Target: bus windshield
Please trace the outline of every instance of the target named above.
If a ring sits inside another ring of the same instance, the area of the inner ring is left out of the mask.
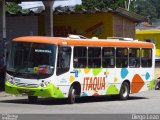
[[[8,59],[7,70],[8,73],[14,76],[16,76],[26,78],[37,78],[37,79],[41,78],[45,78],[49,77],[53,74],[55,66],[55,62],[56,46],[51,44],[34,43],[20,42],[12,42],[10,52]]]

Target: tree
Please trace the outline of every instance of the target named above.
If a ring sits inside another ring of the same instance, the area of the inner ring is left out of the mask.
[[[6,11],[10,13],[11,14],[15,14],[19,12],[23,13],[27,13],[30,11],[27,9],[21,9],[23,8],[16,3],[12,2],[7,2],[6,5]]]
[[[105,9],[109,8],[116,9],[116,8],[122,6],[120,7],[124,7],[124,4],[125,0],[82,0],[82,6],[86,9],[91,9],[96,8],[101,9]]]
[[[78,8],[84,8],[90,10],[88,9],[92,9],[97,8],[101,10],[101,9],[105,9],[110,8],[114,10],[119,7],[122,7],[130,11],[133,11],[140,15],[144,16],[145,17],[150,17],[151,19],[156,18],[160,18],[160,0],[82,0],[82,7],[79,6]]]
[[[155,18],[157,18],[157,14],[155,6],[154,6],[152,2],[151,4],[151,0],[138,0],[133,3],[131,9],[132,7],[131,11],[133,11],[140,15],[141,15],[148,18],[148,17],[152,19]]]
[[[155,7],[157,15],[157,18],[160,18],[160,0],[147,0]]]
[[[7,2],[6,5],[6,11],[7,11],[12,14],[14,14],[22,10],[22,7],[17,4],[18,3],[11,2]]]

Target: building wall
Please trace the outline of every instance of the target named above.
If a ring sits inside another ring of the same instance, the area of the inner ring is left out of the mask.
[[[136,39],[141,40],[149,39],[153,41],[151,42],[154,42],[156,46],[156,57],[159,57],[160,60],[160,46],[159,42],[160,38],[160,31],[158,30],[137,30],[136,33]]]
[[[38,21],[37,23],[38,17],[36,16],[7,16],[7,40],[10,40],[16,37],[31,35],[38,35]]]
[[[66,37],[69,34],[79,34],[83,35],[87,37],[91,37],[95,36],[100,38],[113,37],[111,36],[118,37],[135,37],[135,23],[132,21],[128,19],[110,12],[105,12],[103,13],[98,13],[92,14],[94,13],[76,14],[72,14],[54,15],[54,36],[62,36]],[[44,16],[40,15],[41,16],[7,16],[6,23],[7,21],[7,40],[10,40],[16,37],[30,35],[45,35],[45,31]],[[0,29],[0,39],[2,36],[2,29]],[[0,22],[0,26],[2,26],[1,20]]]
[[[113,29],[114,33],[113,31],[113,36],[118,37],[124,37],[131,38],[135,38],[135,23],[132,21],[121,16],[117,15],[113,15]]]
[[[94,13],[76,14],[70,14],[54,15],[54,36],[67,37],[69,33],[70,34],[79,34],[90,38],[95,36],[99,38],[105,38],[113,36],[113,14],[109,12],[107,13],[103,12],[105,13]],[[45,35],[45,31],[43,31],[44,26],[43,21],[44,20],[43,16],[39,16],[39,35]]]
[[[91,37],[95,36],[101,38],[105,38],[109,36],[112,36],[113,32],[112,27],[112,15],[111,13],[105,14],[107,13],[97,13],[95,14],[76,14],[60,15],[56,15],[54,18],[54,35],[57,36],[66,36],[71,33],[74,34],[79,34],[83,35],[87,37]]]
[[[59,15],[55,16],[54,22],[56,26],[54,26],[54,34],[57,36],[66,36],[66,33],[63,33],[67,30],[70,31],[74,34],[81,34],[87,37],[91,37],[96,36],[100,38],[115,37],[130,37],[135,38],[135,23],[132,21],[121,16],[108,12],[109,13],[105,13],[87,14],[75,14],[63,15]]]

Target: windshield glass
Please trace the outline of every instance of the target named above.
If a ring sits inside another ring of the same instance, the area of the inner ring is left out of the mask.
[[[8,57],[7,72],[8,72],[14,76],[20,77],[31,78],[45,78],[49,77],[53,74],[54,70],[56,49],[56,46],[51,44],[32,43],[22,42],[12,42],[10,52],[9,59]]]

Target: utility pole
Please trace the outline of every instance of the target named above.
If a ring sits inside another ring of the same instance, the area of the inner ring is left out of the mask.
[[[54,36],[53,32],[54,30],[53,28],[54,24],[53,26],[54,22],[53,19],[54,21],[53,16],[53,6],[55,2],[56,1],[67,1],[69,0],[44,0],[43,3],[45,7],[45,34],[46,36],[50,36],[53,37]]]
[[[43,3],[45,7],[45,33],[46,31],[45,35],[47,36],[49,36],[53,37],[53,8],[54,0],[52,1],[43,1]]]
[[[132,1],[137,1],[135,0],[126,0],[125,3],[125,9],[129,11],[130,9],[130,5]]]
[[[5,43],[6,39],[6,19],[5,4],[5,0],[0,0],[0,10],[1,14],[0,16],[1,22],[0,20],[1,24],[0,29],[1,29],[2,35],[0,39],[0,91],[4,90],[4,84],[5,76],[6,66],[5,68],[6,64],[6,47]]]
[[[2,19],[3,27],[3,40],[7,39],[6,38],[6,18],[5,5],[5,0],[2,0],[2,9],[3,7],[2,12],[2,17],[3,21]]]
[[[130,10],[130,6],[131,0],[129,0],[128,3],[128,8],[127,6],[128,12]]]
[[[4,67],[6,64],[6,12],[5,5],[6,1],[4,0],[2,0],[2,8],[3,6],[2,13],[2,22],[3,26],[2,24],[3,28],[3,36],[2,41],[3,45],[4,59]]]

